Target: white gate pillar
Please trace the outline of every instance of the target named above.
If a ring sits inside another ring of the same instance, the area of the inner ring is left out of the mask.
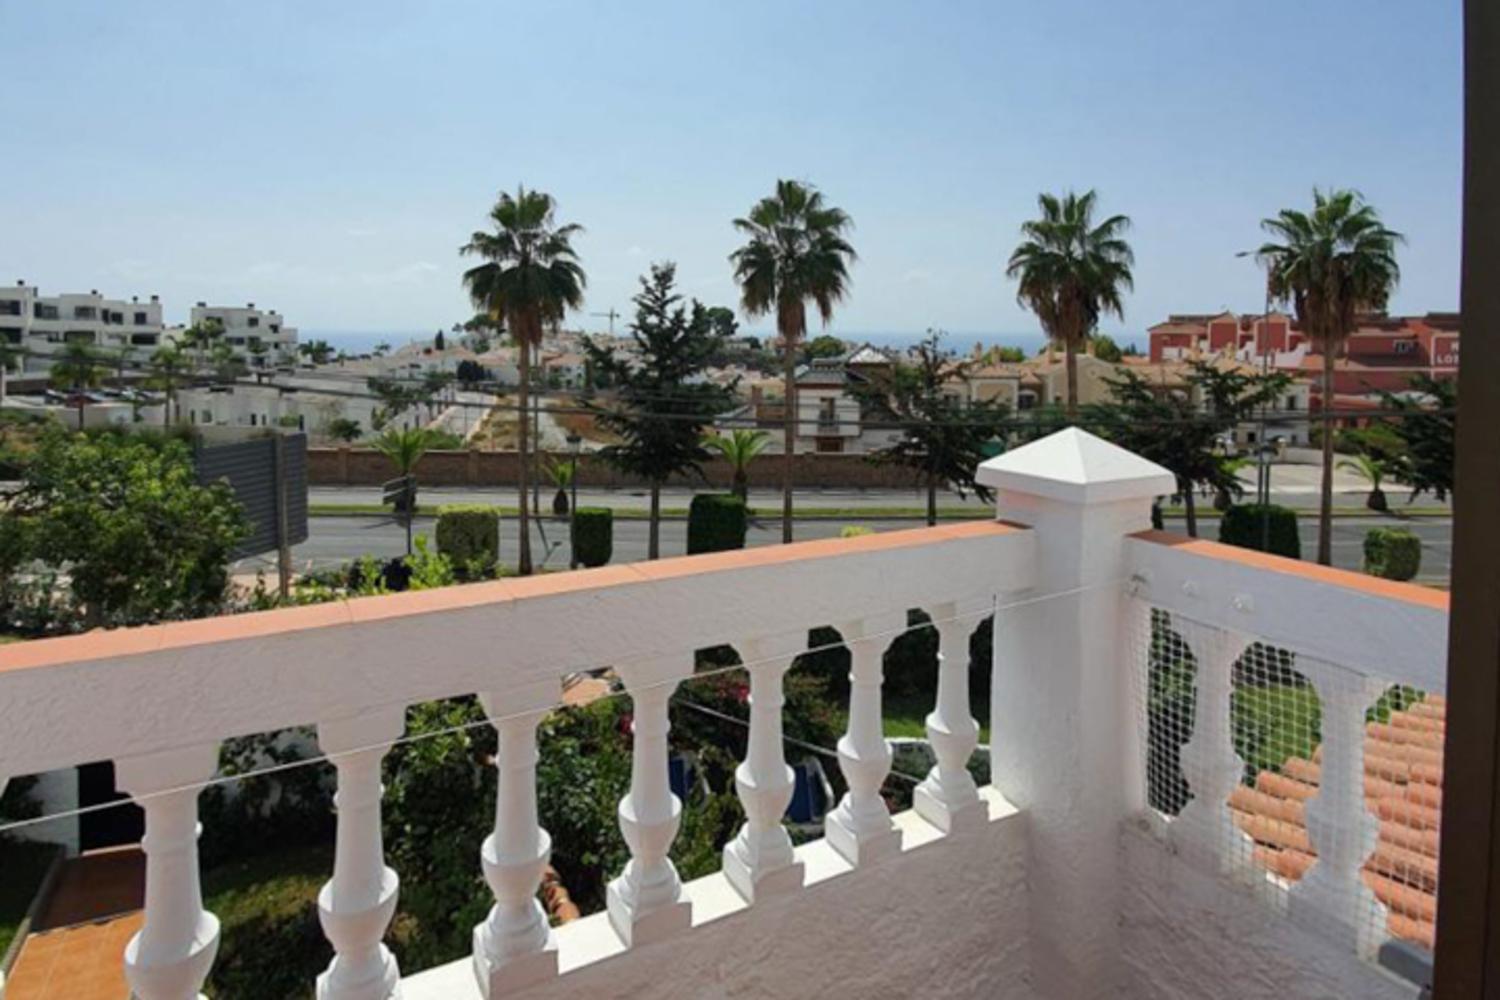
[[[1152,498],[1175,491],[1175,478],[1166,470],[1078,428],[1069,428],[986,461],[978,470],[978,482],[998,490],[998,517],[1030,526],[1036,537],[1036,586],[995,615],[992,704],[993,784],[1010,802],[1027,812],[1031,828],[1029,866],[1032,967],[1040,995],[1075,1000],[1115,995],[1119,968],[1117,921],[1119,917],[1118,837],[1121,820],[1144,805],[1144,770],[1125,640],[1125,536],[1149,528]]]

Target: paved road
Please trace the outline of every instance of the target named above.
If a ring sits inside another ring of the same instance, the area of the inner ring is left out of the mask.
[[[917,490],[805,489],[796,491],[795,504],[800,509],[925,507],[925,493]],[[1318,467],[1285,465],[1272,468],[1273,502],[1297,508],[1312,509],[1318,505],[1320,474]],[[491,503],[514,505],[517,498],[513,487],[422,487],[422,503]],[[579,489],[579,502],[586,506],[598,505],[616,508],[646,509],[650,496],[644,489]],[[379,487],[319,487],[309,489],[312,504],[379,504]],[[1366,485],[1347,471],[1335,472],[1335,504],[1344,507],[1361,507],[1368,495]],[[938,497],[941,508],[965,507],[978,511],[989,507],[971,494],[962,499],[955,494],[945,492]],[[778,510],[782,499],[778,490],[754,490],[750,498],[751,506],[764,510]],[[668,507],[687,507],[694,490],[674,487],[663,492],[663,504]],[[1405,504],[1408,493],[1399,486],[1386,489],[1393,507]],[[1252,469],[1240,473],[1249,494],[1253,496],[1256,475]],[[1422,507],[1446,506],[1425,495],[1417,503]]]
[[[405,552],[405,532],[400,526],[384,518],[364,516],[312,517],[309,541],[294,548],[293,556],[298,571],[336,566],[366,554],[387,558]],[[1451,552],[1451,522],[1445,518],[1351,518],[1335,520],[1333,545],[1335,566],[1360,569],[1364,534],[1376,525],[1409,527],[1423,539],[1423,563],[1419,579],[1425,582],[1447,582]],[[533,534],[533,557],[540,561],[549,550],[545,565],[565,569],[569,554],[567,523],[548,519],[540,523],[541,535]],[[615,523],[613,562],[639,561],[646,558],[648,525],[644,520],[620,520]],[[813,519],[796,522],[795,532],[798,539],[836,537],[849,522],[836,519]],[[679,555],[685,551],[686,522],[680,519],[664,521],[661,526],[661,549],[664,556]],[[768,519],[753,523],[747,541],[753,546],[779,543],[780,521]],[[516,520],[507,518],[502,525],[502,559],[513,561],[516,548]],[[1316,553],[1317,527],[1315,520],[1304,517],[1301,523],[1303,554],[1308,558]],[[879,532],[920,526],[921,521],[893,520],[863,520],[856,522]],[[258,568],[273,568],[273,558],[246,559],[234,568],[236,573],[252,573]],[[418,518],[413,531],[431,537],[434,523],[428,518]],[[1217,538],[1217,521],[1204,522],[1204,537]],[[1181,530],[1181,522],[1168,522],[1176,530]]]

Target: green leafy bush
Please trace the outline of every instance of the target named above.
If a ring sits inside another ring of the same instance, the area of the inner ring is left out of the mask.
[[[438,508],[435,536],[438,552],[447,557],[462,575],[469,578],[488,576],[499,561],[500,541],[500,508],[490,505],[468,504],[445,504]]]
[[[1420,569],[1421,555],[1421,543],[1419,537],[1407,529],[1395,528],[1376,528],[1367,533],[1364,543],[1364,571],[1369,574],[1393,580],[1404,581],[1413,579]]]
[[[613,514],[609,508],[579,507],[574,514],[572,533],[573,559],[580,565],[586,567],[602,566],[610,561],[612,554]]]
[[[1232,505],[1221,515],[1219,540],[1224,543],[1255,550],[1262,550],[1262,518],[1270,519],[1266,536],[1268,543],[1264,550],[1274,554],[1296,559],[1302,558],[1296,512],[1279,505]]]
[[[701,494],[694,497],[690,505],[687,536],[687,555],[744,548],[748,523],[746,505],[742,499],[731,494]]]

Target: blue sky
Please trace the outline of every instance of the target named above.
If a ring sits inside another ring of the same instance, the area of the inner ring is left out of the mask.
[[[736,302],[726,257],[737,241],[729,223],[783,175],[813,181],[854,217],[861,260],[834,332],[1021,333],[1037,329],[1000,271],[1039,189],[1097,187],[1105,209],[1133,217],[1138,287],[1117,330],[1137,333],[1169,312],[1258,308],[1262,284],[1252,265],[1233,254],[1257,243],[1259,218],[1308,199],[1313,184],[1360,188],[1409,239],[1395,310],[1456,309],[1459,247],[1461,47],[1459,0],[913,2],[605,3],[89,3],[0,0],[5,85],[0,88],[0,281],[24,278],[48,292],[97,288],[115,295],[161,293],[174,321],[196,300],[275,306],[305,330],[425,330],[466,316],[456,249],[484,219],[496,191],[523,183],[553,192],[565,218],[587,227],[578,245],[590,276],[587,312],[628,308],[636,278],[652,260],[676,259],[685,291],[714,304]]]

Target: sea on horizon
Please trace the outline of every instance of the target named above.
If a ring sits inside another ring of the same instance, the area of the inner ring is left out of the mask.
[[[437,331],[366,331],[303,329],[299,330],[300,341],[324,340],[337,350],[355,354],[371,352],[379,343],[387,343],[394,349],[415,341],[428,342]],[[1035,331],[1018,333],[948,332],[942,341],[946,349],[967,355],[977,342],[987,348],[996,346],[1019,347],[1029,355],[1039,352],[1045,343],[1045,335]],[[925,332],[867,332],[834,330],[829,332],[849,342],[866,342],[883,347],[908,347],[923,339]],[[1133,342],[1142,351],[1147,346],[1143,338],[1112,334],[1122,348]],[[744,331],[761,337],[768,336],[764,331]],[[623,332],[624,327],[617,327],[617,333]],[[810,334],[818,337],[821,331]]]

